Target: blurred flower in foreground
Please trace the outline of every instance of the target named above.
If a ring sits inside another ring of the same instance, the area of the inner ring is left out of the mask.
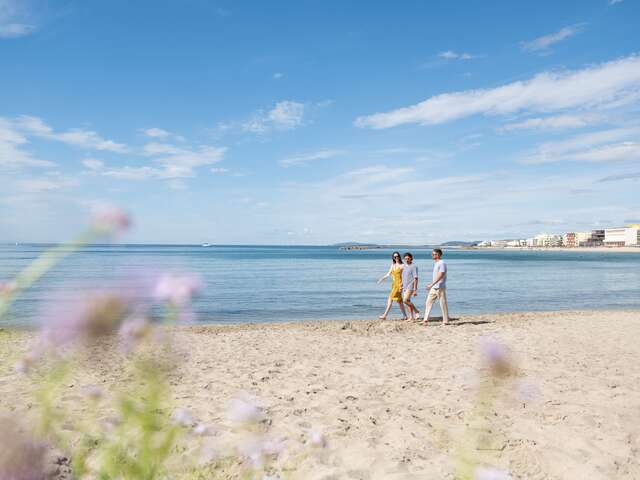
[[[129,318],[123,322],[118,332],[125,352],[132,352],[138,344],[151,332],[151,325],[146,318],[135,316],[137,317]]]
[[[98,401],[104,397],[104,391],[99,387],[95,385],[87,385],[82,388],[84,395],[93,401]]]
[[[327,446],[327,442],[326,438],[322,432],[320,430],[314,429],[309,432],[309,437],[311,444],[317,447],[324,448]]]
[[[61,345],[78,340],[87,340],[114,333],[118,330],[132,306],[130,298],[117,292],[95,292],[82,299],[57,305],[53,305],[47,313],[43,330],[43,337],[45,341],[54,345]]]
[[[262,408],[258,404],[256,399],[248,394],[245,393],[232,400],[228,412],[228,418],[232,421],[239,424],[256,423],[262,420],[264,416]]]
[[[202,283],[198,277],[187,275],[175,275],[167,274],[160,277],[155,287],[153,294],[156,299],[174,304],[180,306],[184,305],[190,302],[195,295],[202,289]]]
[[[509,353],[508,349],[504,344],[493,338],[486,338],[482,344],[482,350],[483,358],[493,375],[500,377],[506,376],[514,372],[514,368]]]
[[[117,234],[126,231],[131,225],[131,220],[128,214],[123,210],[114,206],[108,205],[106,206],[101,206],[95,209],[93,215],[93,220],[92,225],[94,230],[102,234],[110,235],[113,234]]]
[[[474,473],[474,480],[512,480],[512,477],[510,473],[506,471],[494,468],[486,467],[477,467]]]
[[[15,282],[10,281],[12,282],[0,282],[0,295],[6,295],[10,294],[14,292],[16,288]]]
[[[193,427],[195,423],[193,418],[190,412],[183,408],[177,408],[172,414],[172,420],[177,424],[184,427]]]
[[[5,480],[45,480],[52,477],[46,472],[46,444],[37,441],[21,431],[18,425],[13,421],[6,418],[0,418],[0,479]]]

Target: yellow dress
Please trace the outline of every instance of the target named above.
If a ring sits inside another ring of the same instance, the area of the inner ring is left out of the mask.
[[[392,268],[391,272],[392,280],[391,292],[390,293],[389,298],[394,301],[402,301],[402,293],[401,289],[402,279],[402,268]]]

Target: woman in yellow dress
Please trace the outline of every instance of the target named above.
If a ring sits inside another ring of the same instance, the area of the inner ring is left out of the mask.
[[[383,315],[379,316],[380,320],[385,320],[395,300],[397,302],[403,316],[402,320],[407,320],[407,318],[402,297],[402,271],[404,266],[399,252],[393,252],[392,257],[392,263],[390,268],[386,275],[385,275],[378,280],[378,284],[391,275],[392,281],[391,291],[389,295],[386,308]]]

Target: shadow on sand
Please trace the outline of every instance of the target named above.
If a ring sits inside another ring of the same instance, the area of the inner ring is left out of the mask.
[[[480,325],[494,323],[493,321],[485,320],[461,320],[460,318],[450,317],[448,326],[476,325]],[[441,324],[442,320],[442,317],[431,316],[428,321],[429,325],[434,324]]]

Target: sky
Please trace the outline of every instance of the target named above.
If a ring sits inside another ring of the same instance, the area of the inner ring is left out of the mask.
[[[640,2],[634,0],[405,2],[317,0],[278,1],[152,0],[130,1],[0,0],[0,242],[59,242],[83,228],[95,208],[107,204],[122,206],[133,216],[134,228],[121,240],[134,243],[323,244],[349,241],[418,244],[455,240],[522,238],[544,232],[584,231],[640,221]]]

